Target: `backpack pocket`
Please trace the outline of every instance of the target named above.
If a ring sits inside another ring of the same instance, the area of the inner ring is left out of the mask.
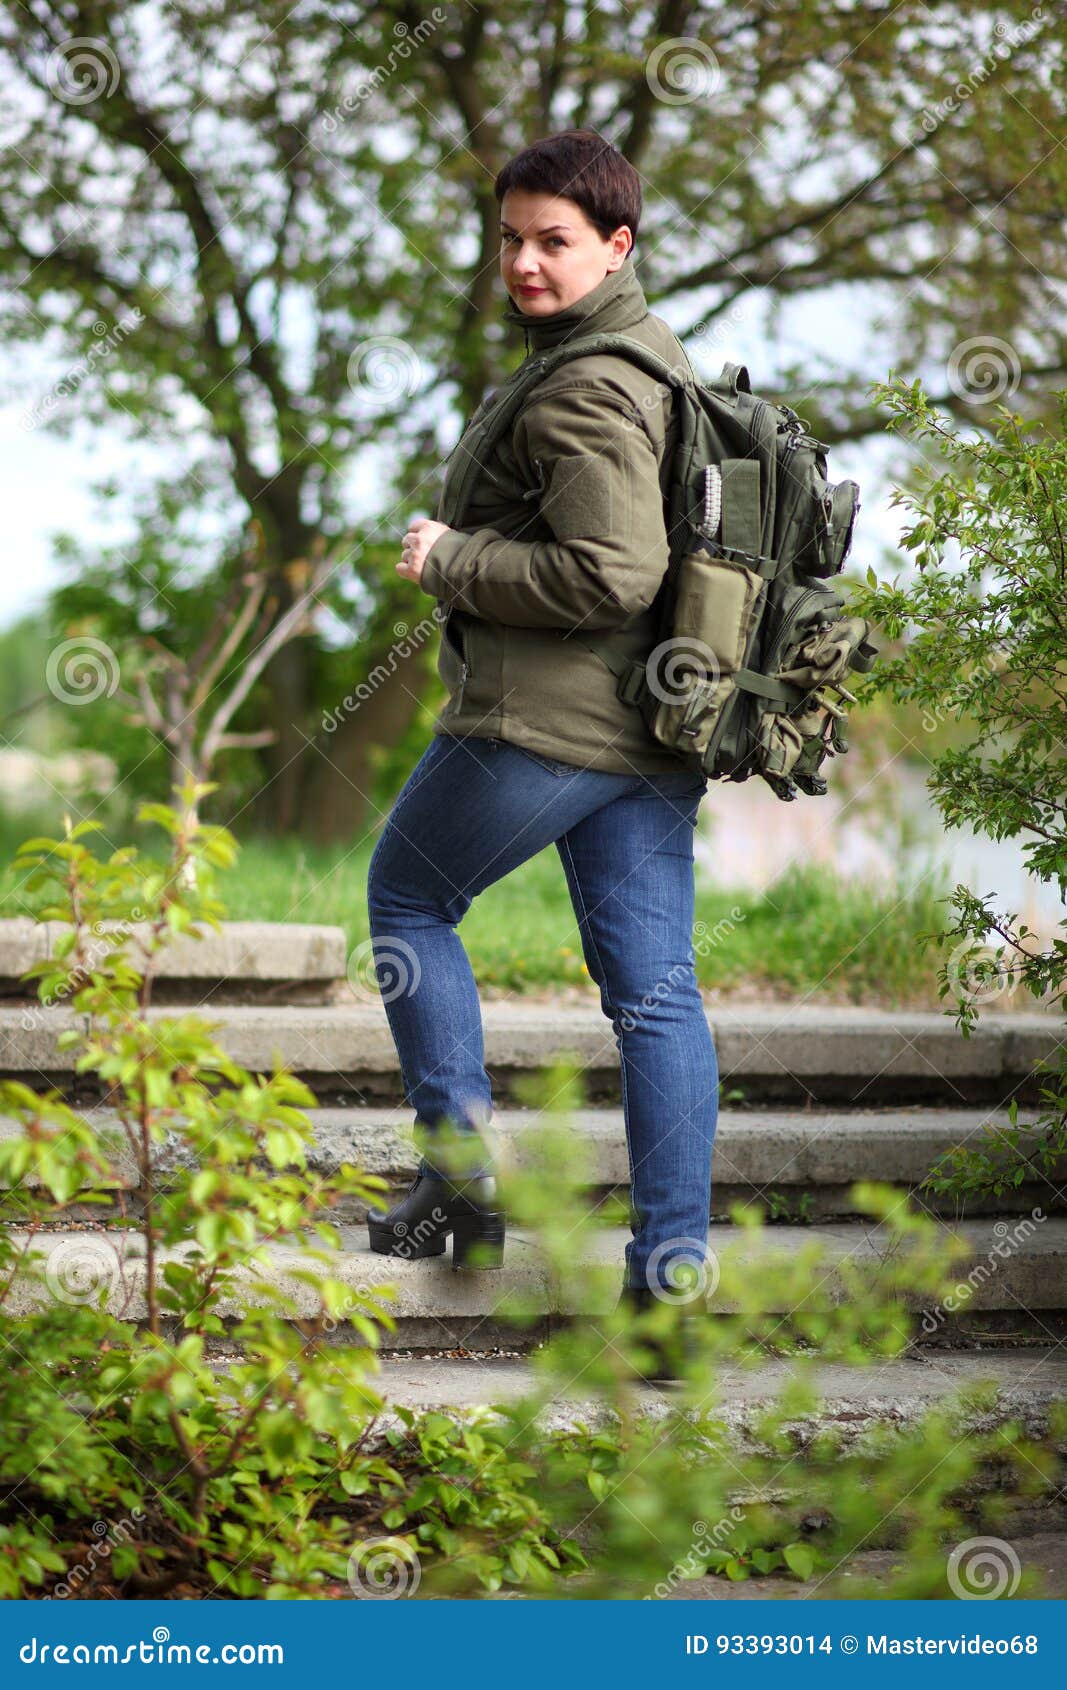
[[[755,571],[697,548],[687,554],[680,563],[671,637],[657,645],[646,666],[647,687],[643,707],[649,731],[658,742],[681,753],[702,757],[709,747],[726,703],[735,690],[733,674],[744,662],[765,581]]]
[[[687,553],[680,564],[673,627],[679,662],[683,661],[683,644],[690,641],[697,658],[704,656],[703,672],[710,677],[732,673],[742,665],[755,618],[757,604],[766,582],[752,569],[711,555],[702,547]]]
[[[866,619],[845,616],[816,629],[789,654],[788,666],[778,670],[778,678],[806,689],[836,684],[845,680],[848,670],[856,666],[853,659],[858,647],[864,643],[869,632],[869,624]]]
[[[875,654],[867,639],[871,626],[865,618],[839,617],[809,628],[797,627],[794,640],[786,647],[786,665],[777,670],[777,679],[802,689],[807,696],[787,713],[771,709],[763,713],[756,726],[758,771],[780,798],[793,799],[797,789],[811,795],[825,794],[828,785],[819,772],[824,759],[848,750],[843,730],[847,717],[844,708],[830,700],[825,689],[835,690],[843,701],[856,703],[854,695],[842,684],[849,669],[869,670]]]
[[[815,578],[825,578],[840,572],[849,554],[859,505],[857,484],[850,480],[832,485],[817,475],[813,480],[807,531],[797,549],[793,562],[794,569]]]

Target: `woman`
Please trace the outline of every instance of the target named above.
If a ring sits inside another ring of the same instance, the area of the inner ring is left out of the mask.
[[[643,661],[657,643],[661,589],[668,559],[663,499],[674,434],[669,392],[625,358],[588,354],[567,362],[538,384],[483,471],[460,532],[447,525],[453,480],[447,474],[436,521],[417,519],[405,533],[399,572],[438,600],[447,616],[438,669],[451,696],[435,722],[431,744],[402,790],[373,853],[368,883],[371,936],[385,1003],[422,1154],[416,1180],[402,1201],[369,1217],[372,1248],[409,1257],[440,1254],[453,1233],[452,1266],[501,1264],[506,1225],[486,1140],[492,1109],[476,983],[456,929],[474,896],[553,842],[561,858],[589,970],[619,1046],[633,1210],[622,1301],[647,1308],[650,1296],[677,1302],[680,1261],[704,1271],[718,1087],[716,1054],[693,970],[693,829],[706,783],[653,741],[638,710],[615,697],[615,676],[579,639],[594,638]],[[521,326],[534,353],[586,333],[622,331],[692,375],[684,350],[663,321],[649,313],[631,256],[642,206],[638,174],[609,142],[585,129],[540,140],[511,160],[497,177],[506,322]],[[454,471],[483,403],[452,455]],[[404,990],[394,989],[400,953]]]

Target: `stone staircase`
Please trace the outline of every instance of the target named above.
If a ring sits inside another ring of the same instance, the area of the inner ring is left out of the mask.
[[[991,1122],[1007,1125],[1011,1098],[1025,1120],[1040,1091],[1038,1064],[1063,1042],[1062,1021],[1038,1014],[984,1014],[972,1039],[962,1040],[949,1015],[782,1005],[709,1010],[725,1097],[716,1146],[709,1246],[725,1269],[711,1312],[731,1309],[732,1263],[786,1257],[815,1242],[827,1253],[819,1297],[828,1305],[846,1295],[845,1261],[877,1262],[887,1250],[884,1230],[854,1212],[849,1192],[856,1181],[882,1180],[915,1192],[936,1157]],[[383,1361],[383,1387],[393,1400],[459,1405],[516,1394],[531,1377],[530,1351],[563,1321],[613,1307],[622,1271],[628,1174],[615,1036],[593,997],[588,1007],[488,1000],[483,1016],[501,1171],[537,1165],[539,1114],[521,1103],[522,1081],[560,1057],[577,1061],[587,1102],[569,1121],[587,1159],[589,1208],[600,1224],[583,1228],[567,1273],[551,1272],[531,1235],[512,1229],[502,1271],[453,1273],[447,1257],[409,1263],[370,1254],[362,1212],[353,1205],[338,1215],[344,1245],[331,1271],[351,1288],[353,1308],[384,1284],[396,1289],[388,1305],[398,1325]],[[313,1164],[323,1172],[352,1162],[401,1188],[415,1169],[410,1110],[404,1107],[396,1058],[383,1008],[359,982],[349,986],[341,929],[229,923],[222,934],[172,940],[151,1016],[167,1016],[177,1005],[205,1013],[229,1054],[256,1073],[282,1062],[315,1089]],[[962,1235],[981,1270],[963,1315],[936,1320],[911,1359],[885,1364],[876,1390],[830,1369],[827,1386],[849,1413],[882,1397],[921,1406],[982,1366],[1003,1394],[1004,1412],[1042,1412],[1062,1393],[1064,1369],[1058,1348],[1067,1315],[1067,1172],[1020,1187],[998,1204],[942,1211],[939,1224]],[[0,921],[0,1073],[38,1089],[54,1085],[105,1126],[109,1112],[56,1040],[79,1019],[69,1007],[43,1008],[17,978],[36,956],[47,955],[61,928]],[[37,1239],[44,1251],[94,1252],[98,1263],[116,1262],[109,1304],[128,1318],[144,1317],[143,1264],[134,1257],[120,1275],[118,1250],[132,1243],[95,1208]],[[140,1202],[133,1165],[116,1155],[111,1188],[131,1214]],[[737,1202],[758,1202],[774,1221],[755,1234],[731,1224],[728,1211]],[[271,1252],[272,1273],[310,1306],[305,1288],[288,1279],[293,1253],[280,1247]],[[747,1375],[732,1387],[738,1404],[760,1394],[760,1380]],[[341,1318],[332,1339],[359,1342],[350,1323]],[[162,1177],[177,1152],[160,1148]],[[32,1290],[18,1287],[28,1309]]]

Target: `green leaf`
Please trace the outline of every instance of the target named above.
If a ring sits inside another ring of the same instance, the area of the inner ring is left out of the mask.
[[[804,1581],[811,1577],[816,1567],[816,1555],[811,1546],[800,1542],[796,1542],[783,1547],[782,1553],[787,1566],[799,1580]]]
[[[756,1569],[763,1574],[768,1574],[781,1564],[782,1557],[778,1551],[758,1548],[751,1551],[751,1560]]]

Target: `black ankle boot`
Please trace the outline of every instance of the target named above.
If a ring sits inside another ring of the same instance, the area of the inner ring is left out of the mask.
[[[500,1208],[496,1178],[492,1175],[481,1175],[452,1181],[419,1173],[404,1196],[387,1211],[370,1209],[367,1218],[371,1251],[413,1260],[445,1253],[447,1235],[452,1234],[452,1268],[500,1268],[503,1264],[506,1223],[504,1211]]]
[[[650,1352],[650,1360],[646,1362],[637,1357],[633,1364],[639,1377],[650,1383],[681,1383],[684,1376],[680,1366],[694,1358],[695,1354],[689,1317],[669,1299],[660,1299],[648,1285],[623,1285],[616,1308],[617,1313],[633,1317],[633,1342],[640,1350]],[[651,1336],[646,1327],[666,1324],[669,1329],[663,1337]],[[670,1308],[671,1314],[654,1320],[654,1312],[665,1307]]]

